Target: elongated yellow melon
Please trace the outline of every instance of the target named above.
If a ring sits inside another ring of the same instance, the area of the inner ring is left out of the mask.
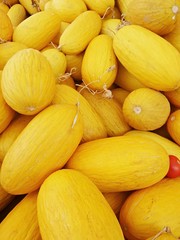
[[[29,194],[24,197],[9,213],[1,223],[0,226],[0,235],[3,240],[16,240],[20,239],[33,240],[31,239],[37,240],[41,240],[41,237],[38,224],[37,215],[37,196],[38,192],[36,191],[34,192]]]
[[[76,169],[87,175],[98,187],[103,192],[113,192],[134,190],[144,188],[160,181],[166,175],[169,168],[169,158],[167,152],[161,145],[154,141],[141,136],[120,136],[116,137],[112,137],[96,140],[81,144],[78,147],[67,163],[66,168]]]
[[[13,28],[14,28],[22,22],[27,17],[27,13],[25,8],[20,4],[16,4],[12,6],[9,10],[7,14],[9,17],[13,26]]]
[[[90,88],[91,88],[95,90],[102,90],[111,86],[115,80],[117,72],[117,59],[114,53],[113,48],[113,43],[112,39],[109,35],[103,34],[99,34],[101,35],[96,36],[90,43],[86,49],[85,52],[82,63],[82,67],[81,69],[83,82]]]
[[[82,13],[77,17],[74,20],[64,31],[60,37],[59,43],[60,47],[60,49],[66,54],[77,54],[83,52],[89,43],[94,37],[98,35],[101,29],[102,21],[99,15],[94,11],[89,10]]]
[[[159,232],[166,226],[170,227],[172,233],[176,238],[180,238],[180,207],[179,203],[180,193],[180,177],[172,179],[166,177],[160,181],[152,186],[148,187],[144,189],[138,190],[131,194],[126,200],[120,211],[120,223],[122,227],[124,234],[129,240],[133,240],[137,239],[140,240],[144,240],[155,235]]]
[[[131,0],[127,7],[123,13],[124,15],[126,20],[132,24],[136,24],[144,27],[151,30],[159,35],[164,35],[171,32],[175,26],[177,15],[179,14],[180,8],[180,2],[179,0],[173,1],[175,0],[167,0],[169,1],[160,0],[156,1],[152,0]]]
[[[79,111],[82,117],[83,125],[83,134],[82,141],[89,141],[101,138],[103,138],[107,137],[107,131],[105,126],[101,118],[91,106],[89,103],[79,92],[72,88],[68,86],[61,84],[63,85],[56,85],[56,89],[54,97],[52,103],[55,104],[59,104],[63,103],[70,104],[78,104],[79,108]]]
[[[47,10],[51,9],[54,11],[60,16],[61,20],[66,22],[70,23],[77,17],[82,13],[86,11],[87,9],[87,7],[84,1],[85,0],[79,0],[73,1],[75,0],[65,0],[67,1],[61,0],[50,0],[45,4],[44,9]]]
[[[51,174],[43,183],[38,194],[37,207],[38,219],[40,230],[43,240],[48,240],[50,239],[55,240],[59,239],[63,240],[76,239],[110,240],[124,240],[120,225],[113,211],[97,187],[83,174],[77,171],[68,169],[62,169]]]
[[[10,107],[19,113],[26,115],[33,115],[37,113],[43,109],[50,104],[53,98],[55,91],[55,77],[52,69],[49,62],[43,54],[36,49],[28,48],[19,51],[10,58],[8,62],[3,69],[2,75],[2,79],[1,84],[3,97]]]
[[[42,11],[32,15],[28,17],[24,20],[14,29],[13,36],[13,41],[15,42],[19,42],[25,44],[27,47],[32,48],[39,50],[43,48],[55,37],[59,30],[61,21],[59,15],[50,10],[46,11]]]
[[[146,86],[152,88],[156,90],[169,91],[176,89],[180,86],[180,53],[176,48],[163,38],[149,30],[141,26],[135,25],[128,25],[121,28],[116,34],[113,39],[113,47],[116,55],[119,60],[122,64],[131,74],[135,75],[140,82]]]
[[[56,104],[48,107],[35,116],[15,140],[8,151],[3,161],[1,169],[1,183],[3,187],[7,192],[15,194],[24,194],[35,190],[39,188],[41,184],[48,175],[54,171],[63,167],[77,147],[82,138],[83,131],[83,127],[80,114],[78,112],[77,106],[66,104]]]

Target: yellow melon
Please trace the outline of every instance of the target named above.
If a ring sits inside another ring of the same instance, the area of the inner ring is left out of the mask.
[[[44,240],[55,239],[67,240],[70,239],[88,239],[99,240],[100,238],[106,240],[112,240],[116,239],[120,240],[124,240],[124,237],[122,233],[121,228],[115,214],[101,193],[88,177],[78,171],[67,169],[62,169],[51,174],[43,183],[38,194],[37,207],[38,219],[41,235]]]
[[[20,23],[27,17],[27,13],[25,8],[20,4],[14,4],[9,10],[7,13],[7,14],[9,17],[13,26],[14,29],[19,23]]]
[[[50,174],[54,171],[63,167],[77,147],[82,138],[83,132],[83,127],[80,114],[79,115],[77,106],[66,104],[56,104],[48,107],[35,116],[19,135],[10,148],[4,158],[1,169],[1,184],[6,191],[13,194],[22,194],[34,191],[39,188],[42,183],[46,178]]]
[[[65,166],[67,168],[78,170],[88,176],[98,187],[103,192],[115,192],[135,190],[150,186],[160,181],[167,174],[169,167],[169,156],[165,149],[158,143],[146,137],[140,136],[124,136],[104,138],[80,144]]]
[[[112,42],[112,38],[109,36],[105,34],[101,34],[93,38],[93,39],[88,46],[85,51],[84,57],[83,58],[81,71],[82,73],[82,77],[84,84],[88,86],[90,88],[96,90],[102,90],[111,86],[115,80],[117,72],[117,60],[113,50]]]
[[[180,177],[172,179],[165,178],[153,185],[144,189],[138,190],[133,193],[127,198],[120,211],[120,223],[122,227],[125,236],[130,240],[144,240],[155,235],[159,232],[166,226],[170,227],[172,233],[176,238],[180,238],[180,221],[179,223],[180,215],[180,207],[179,203],[180,193],[179,189],[180,187]]]
[[[98,35],[101,29],[102,21],[99,15],[94,11],[88,10],[78,15],[74,20],[64,31],[60,37],[59,42],[60,47],[61,51],[65,53],[66,54],[78,54],[84,51],[89,43],[94,37]]]
[[[166,40],[155,33],[141,26],[135,25],[127,25],[118,30],[113,39],[113,48],[117,57],[121,63],[131,74],[135,75],[140,82],[146,86],[152,88],[156,90],[165,91],[169,91],[177,89],[180,85],[180,54],[178,50],[171,44]]]
[[[43,109],[50,104],[53,98],[55,91],[55,78],[50,64],[46,58],[42,53],[37,50],[29,48],[30,49],[24,49],[19,51],[10,58],[8,62],[5,66],[2,73],[2,79],[1,84],[3,97],[10,107],[19,113],[27,115],[33,115],[37,113]]]
[[[60,17],[62,21],[68,22],[71,23],[77,17],[82,13],[86,11],[87,11],[87,7],[84,1],[85,0],[75,0],[77,1],[71,0],[65,0],[67,1],[61,0],[49,0],[44,6],[44,10],[48,10],[51,9],[57,13]]]
[[[132,128],[140,130],[154,130],[158,128],[159,128],[165,124],[170,114],[170,104],[166,97],[161,93],[158,91],[148,88],[141,88],[134,90],[125,98],[122,109],[124,117],[126,121]]]
[[[46,11],[42,11],[35,14],[31,15],[24,20],[20,23],[18,25],[14,30],[13,37],[13,41],[15,42],[19,42],[25,44],[27,47],[32,48],[39,50],[40,50],[49,44],[50,41],[55,37],[59,30],[61,21],[59,15],[50,10]]]
[[[156,1],[152,0],[131,0],[126,9],[123,13],[125,18],[130,24],[134,24],[142,26],[158,34],[159,35],[164,35],[172,31],[175,26],[176,20],[176,15],[177,17],[179,10],[180,12],[180,1],[178,0],[167,0],[169,1],[160,0]]]

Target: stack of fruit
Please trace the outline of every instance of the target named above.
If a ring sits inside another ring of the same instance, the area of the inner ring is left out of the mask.
[[[0,238],[4,240],[97,240],[129,240],[180,239],[180,86],[180,0],[75,0],[0,0],[0,7],[0,166],[0,209],[2,216],[0,228]],[[15,200],[20,196],[20,201]]]

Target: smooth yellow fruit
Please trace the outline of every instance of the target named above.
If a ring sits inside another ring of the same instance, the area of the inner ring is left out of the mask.
[[[83,134],[82,141],[89,141],[101,138],[103,138],[107,137],[107,132],[105,127],[101,118],[91,106],[88,102],[79,92],[74,89],[70,88],[69,86],[63,85],[56,85],[56,89],[54,97],[52,103],[55,104],[59,104],[63,103],[70,104],[78,104],[80,115],[81,113],[83,124]]]
[[[3,240],[13,240],[17,239],[36,240],[41,240],[37,217],[37,196],[38,192],[32,192],[34,193],[30,193],[23,198],[9,213],[1,223],[0,228],[0,235]]]
[[[136,24],[144,27],[158,34],[159,35],[164,35],[172,31],[175,26],[176,20],[176,15],[177,17],[179,10],[180,12],[180,2],[179,0],[173,1],[175,0],[167,0],[169,1],[160,0],[156,1],[152,0],[131,0],[126,9],[123,13],[125,17],[126,20],[132,24]]]
[[[180,207],[179,203],[180,193],[180,177],[178,177],[173,179],[165,178],[153,185],[144,189],[138,190],[131,194],[126,200],[120,211],[120,223],[122,227],[125,236],[130,240],[144,240],[156,234],[163,229],[164,226],[169,226],[172,232],[175,237],[180,237],[180,221],[179,223],[180,215]]]
[[[116,18],[117,19],[112,18],[114,19],[109,18],[111,19],[105,19],[102,21],[101,34],[106,34],[112,37],[113,38],[115,34],[119,29],[119,27],[121,24],[121,20]]]
[[[115,83],[116,85],[124,89],[125,90],[130,91],[130,92],[136,89],[143,87],[145,87],[145,85],[144,85],[132,74],[128,71],[127,70],[119,61],[118,63],[118,71],[116,76]]]
[[[0,25],[0,43],[3,43],[7,41],[11,41],[13,33],[13,27],[10,19],[6,13],[2,10],[0,8],[0,20],[1,18]]]
[[[59,30],[60,26],[60,18],[57,14],[52,11],[48,10],[49,11],[42,11],[32,15],[28,17],[17,26],[14,30],[13,37],[13,41],[15,42],[19,42],[25,44],[27,47],[32,48],[39,50],[40,50],[49,44],[50,41],[55,37]]]
[[[117,71],[117,59],[114,53],[112,44],[113,42],[111,37],[105,34],[100,34],[93,39],[88,46],[85,51],[85,53],[83,58],[81,71],[82,73],[82,78],[85,85],[94,90],[102,90],[106,88],[109,88],[114,82],[116,77]]]
[[[165,97],[166,96],[170,103],[174,105],[175,107],[180,108],[180,87],[176,89],[176,90],[164,92]]]
[[[77,17],[82,13],[86,11],[87,11],[87,7],[83,0],[75,0],[77,1],[71,0],[65,0],[67,1],[61,0],[50,0],[45,4],[44,9],[47,10],[51,9],[57,13],[60,17],[62,21],[68,22],[71,23]]]
[[[77,106],[65,104],[56,104],[48,107],[35,116],[16,139],[8,151],[3,161],[1,169],[1,183],[3,187],[7,192],[15,194],[24,194],[38,189],[47,176],[54,171],[63,167],[77,147],[82,138],[83,132],[83,126],[80,115],[78,112]]]
[[[8,105],[4,99],[1,88],[0,86],[0,114],[1,112],[0,117],[0,133],[2,133],[7,127],[10,123],[14,117],[15,115],[15,111]],[[0,84],[2,80],[2,73],[0,70]]]
[[[115,1],[113,0],[100,0],[102,1],[96,0],[92,0],[94,1],[88,0],[84,0],[84,1],[88,7],[90,9],[95,11],[102,16],[105,15],[107,11],[113,9],[115,4]]]
[[[124,118],[121,105],[113,98],[106,96],[109,92],[104,92],[104,94],[100,93],[93,94],[86,89],[80,89],[81,95],[85,98],[98,114],[101,117],[102,121],[106,128],[108,136],[117,136],[122,135],[126,132],[130,130],[131,128],[127,123]]]
[[[78,147],[67,163],[65,167],[80,171],[89,177],[98,187],[103,192],[115,192],[135,190],[150,186],[158,182],[166,175],[169,168],[169,157],[165,149],[158,143],[146,137],[138,136],[120,136],[116,137],[112,137],[96,140],[81,144]]]
[[[178,50],[171,44],[166,40],[155,33],[141,26],[135,25],[128,25],[121,28],[116,34],[113,39],[113,47],[116,55],[119,60],[122,64],[131,74],[135,75],[140,82],[146,86],[153,89],[163,91],[169,91],[177,89],[180,85],[180,54]],[[141,41],[138,40],[141,39]]]
[[[20,24],[27,16],[27,14],[25,8],[20,4],[14,4],[9,10],[7,14],[9,17],[11,21],[14,28]]]
[[[112,240],[116,239],[120,240],[124,240],[121,228],[114,213],[102,194],[92,182],[84,175],[78,171],[67,169],[62,169],[51,174],[43,183],[38,194],[37,207],[38,219],[41,235],[43,240],[50,239],[55,240],[59,239],[64,240],[75,239],[73,240],[86,239],[90,239],[97,240],[101,239],[106,240]]]
[[[113,210],[117,217],[118,215],[119,217],[120,210],[127,197],[129,196],[130,192],[126,191],[128,192],[117,192],[103,193],[103,195]]]
[[[7,42],[0,44],[0,68],[2,71],[4,67],[7,62],[14,54],[20,50],[28,48],[24,45],[24,44],[16,42]]]
[[[0,0],[2,1],[9,6],[9,7],[14,5],[15,4],[19,3],[19,0]]]
[[[65,53],[66,54],[78,54],[84,51],[91,40],[98,35],[101,29],[102,21],[99,15],[94,11],[89,10],[82,13],[77,17],[74,20],[64,31],[60,37],[59,43],[61,51]]]
[[[178,109],[171,113],[167,121],[167,129],[172,139],[179,145],[180,145],[180,109]]]
[[[63,53],[58,50],[59,49],[51,48],[53,49],[48,49],[41,51],[44,56],[46,57],[50,64],[52,69],[57,83],[59,78],[61,78],[61,76],[65,74],[67,66],[67,62],[66,57]]]
[[[153,89],[147,88],[140,88],[133,91],[125,98],[122,109],[124,117],[127,123],[133,128],[139,130],[154,130],[159,128],[165,124],[170,114],[170,110],[171,110],[169,101],[168,100],[162,93]]]
[[[10,107],[19,113],[27,115],[33,115],[37,113],[46,107],[50,104],[53,98],[55,91],[55,78],[51,67],[48,61],[44,55],[37,50],[29,48],[30,49],[24,49],[19,51],[10,58],[8,62],[5,66],[2,73],[2,79],[1,84],[3,97]]]
[[[147,131],[131,130],[132,131],[128,131],[125,135],[133,135],[138,137],[139,136],[147,137],[147,138],[151,139],[156,142],[160,144],[163,148],[164,147],[169,155],[174,155],[179,158],[180,158],[180,146],[173,141],[153,132]]]
[[[2,133],[0,136],[0,161],[4,161],[3,160],[10,147],[15,140],[18,136],[20,133],[32,119],[35,116],[18,115],[20,116],[15,117],[8,126]]]

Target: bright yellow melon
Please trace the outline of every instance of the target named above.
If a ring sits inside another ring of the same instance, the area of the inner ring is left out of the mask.
[[[73,239],[90,239],[97,240],[101,239],[106,240],[124,240],[120,225],[113,211],[105,199],[102,194],[92,182],[92,181],[83,174],[77,171],[68,169],[62,169],[53,173],[43,182],[38,195],[37,206],[38,220],[41,234],[43,240],[56,239],[66,240]]]
[[[52,69],[49,62],[43,54],[37,50],[29,48],[30,49],[24,49],[19,51],[10,58],[8,62],[5,66],[2,73],[2,80],[1,84],[3,97],[10,107],[19,113],[27,115],[33,115],[37,113],[46,107],[50,104],[53,98],[55,91],[55,77]]]

